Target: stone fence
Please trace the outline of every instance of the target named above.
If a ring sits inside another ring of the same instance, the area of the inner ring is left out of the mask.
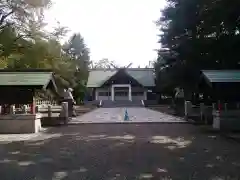
[[[199,117],[197,118],[203,123],[208,124],[208,120],[210,119],[212,123],[211,123],[214,129],[223,130],[240,130],[240,104],[236,102],[235,106],[232,104],[225,103],[220,107],[216,107],[218,106],[214,103],[213,102],[212,106],[207,106],[202,103],[199,104],[201,105],[195,106],[189,101],[185,101],[185,119],[188,120],[191,118]]]
[[[37,100],[35,101],[36,105],[41,106],[48,106],[49,105],[56,106],[59,104],[55,101],[43,100]]]
[[[31,113],[30,109],[27,105],[23,105],[20,109],[21,110],[15,108],[15,105],[11,105],[10,108],[9,113],[0,115],[0,133],[36,133],[40,131],[41,131],[42,121],[44,113],[45,114],[47,114],[47,122],[51,124],[52,117],[53,119],[55,120],[54,124],[60,123],[60,121],[65,123],[63,124],[67,123],[69,119],[68,110],[68,103],[66,102],[62,102],[61,106],[54,106],[48,105],[47,108],[43,108],[40,106],[36,106],[36,110],[35,113]],[[54,112],[55,113],[57,114],[54,118],[53,117]]]
[[[213,128],[217,130],[230,131],[239,131],[240,129],[240,110],[235,110],[221,111],[213,110]]]
[[[185,101],[185,106],[184,104],[185,112],[184,110],[185,115],[185,119],[188,120],[189,118],[198,117],[200,118],[200,121],[204,121],[204,118],[208,119],[206,118],[210,116],[211,116],[212,112],[212,111],[214,107],[210,106],[206,106],[202,103],[199,104],[201,105],[191,105],[193,104],[189,101]]]

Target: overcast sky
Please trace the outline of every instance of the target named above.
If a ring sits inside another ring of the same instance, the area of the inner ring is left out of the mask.
[[[132,62],[135,67],[139,65],[143,67],[148,64],[149,61],[156,59],[156,52],[153,50],[160,47],[157,41],[157,34],[159,33],[154,23],[160,16],[160,10],[165,6],[165,0],[66,0],[54,0],[54,5],[46,15],[46,19],[50,26],[54,26],[57,19],[63,26],[68,26],[72,32],[80,32],[84,38],[87,45],[90,49],[91,55],[91,60],[97,61],[103,58],[108,58],[109,60],[113,60],[119,65],[127,65]]]

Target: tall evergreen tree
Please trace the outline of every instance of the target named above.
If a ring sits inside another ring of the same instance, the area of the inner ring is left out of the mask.
[[[168,48],[170,52],[176,54],[173,58],[177,61],[173,64],[169,65],[168,70],[169,71],[173,70],[176,75],[183,75],[181,80],[182,84],[187,81],[191,81],[190,77],[195,77],[193,73],[203,69],[233,69],[240,68],[240,57],[237,50],[240,45],[240,13],[238,9],[240,6],[240,1],[236,0],[231,1],[225,0],[201,0],[203,1],[195,0],[168,0],[168,4],[162,13],[162,17],[159,19],[158,23],[161,33],[160,38],[160,42],[164,48]],[[184,67],[185,74],[174,70],[175,65],[181,65]],[[169,63],[169,58],[164,57],[165,63]],[[160,53],[158,58],[163,58],[162,53]],[[156,70],[159,72],[160,68]]]

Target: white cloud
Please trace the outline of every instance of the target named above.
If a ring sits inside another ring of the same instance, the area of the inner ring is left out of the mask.
[[[52,26],[56,18],[62,25],[67,26],[74,32],[80,32],[83,36],[91,52],[91,60],[98,60],[104,58],[108,58],[117,62],[117,64],[126,65],[133,61],[134,67],[139,65],[143,66],[149,63],[147,62],[156,58],[156,53],[154,49],[158,48],[157,39],[158,31],[154,23],[160,16],[160,10],[166,5],[164,0],[100,0],[54,0],[55,4],[47,14],[46,18],[49,23],[49,26]]]

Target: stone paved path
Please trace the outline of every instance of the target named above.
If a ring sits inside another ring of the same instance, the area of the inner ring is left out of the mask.
[[[95,110],[76,118],[73,118],[73,121],[70,123],[142,123],[151,122],[172,123],[186,123],[186,121],[181,118],[166,114],[160,112],[145,108],[141,108],[137,107],[139,108],[127,108],[127,110],[129,117],[129,121],[124,121],[124,115],[126,108],[99,108]]]
[[[202,132],[199,127],[188,124],[175,124],[157,123],[145,124],[82,124],[50,128],[39,135],[31,138],[14,142],[6,139],[4,144],[0,144],[0,179],[5,180],[151,180],[232,180],[236,180],[240,179],[240,143],[223,138],[216,134]]]

